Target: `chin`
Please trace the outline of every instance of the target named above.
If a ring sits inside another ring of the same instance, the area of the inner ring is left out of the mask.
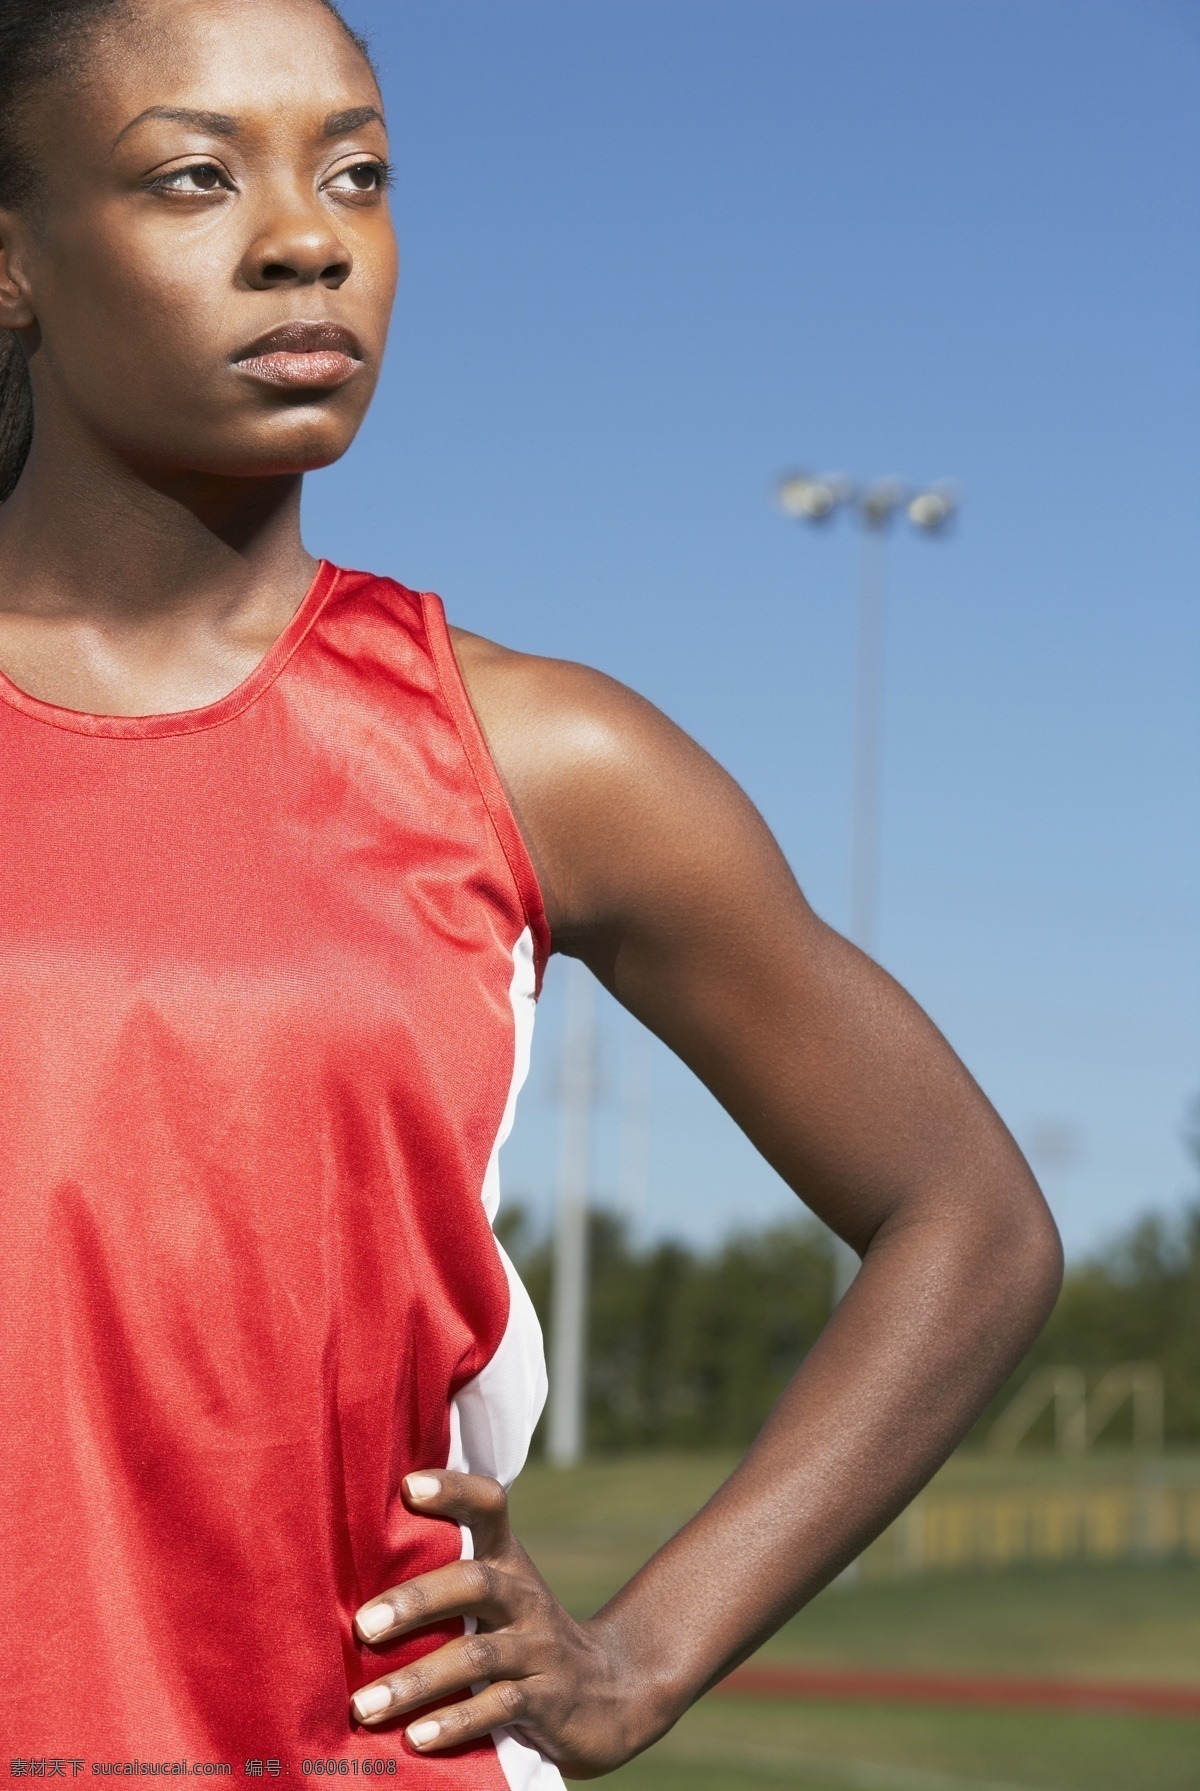
[[[255,440],[229,445],[225,452],[214,455],[209,471],[226,476],[252,478],[303,474],[333,464],[347,452],[357,432],[358,420],[350,427],[340,420],[325,417],[303,427],[271,432],[269,440]]]

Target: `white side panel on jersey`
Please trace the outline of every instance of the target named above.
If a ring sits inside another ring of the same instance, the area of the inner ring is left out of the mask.
[[[503,1338],[491,1360],[451,1403],[449,1469],[492,1476],[508,1489],[525,1463],[529,1444],[546,1399],[547,1381],[541,1328],[528,1294],[502,1247],[496,1242],[509,1284],[509,1315]],[[514,1060],[508,1097],[485,1175],[481,1197],[490,1222],[494,1224],[500,1200],[499,1153],[512,1128],[518,1095],[528,1073],[535,1009],[535,967],[532,934],[526,928],[514,948],[510,995],[514,1019]],[[492,1732],[499,1762],[512,1791],[565,1791],[557,1768],[506,1728]],[[470,1531],[463,1527],[462,1557],[473,1555]]]
[[[536,1007],[536,976],[533,939],[530,930],[526,927],[513,949],[513,977],[509,988],[514,1020],[514,1058],[508,1097],[485,1174],[482,1196],[489,1222],[494,1223],[500,1198],[499,1152],[512,1131],[518,1097],[528,1074]]]

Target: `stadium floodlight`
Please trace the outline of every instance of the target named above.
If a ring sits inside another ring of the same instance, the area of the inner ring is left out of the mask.
[[[777,500],[782,510],[794,519],[815,522],[826,521],[841,506],[853,500],[854,488],[851,482],[842,474],[823,474],[813,475],[797,470],[784,476],[777,485]]]
[[[856,508],[862,522],[868,529],[879,530],[886,528],[895,514],[904,506],[909,495],[908,489],[900,480],[889,477],[877,480],[864,488],[857,497]]]
[[[944,529],[953,518],[958,507],[957,492],[949,482],[940,482],[915,494],[908,503],[907,512],[910,522],[917,528],[929,533],[936,533]]]
[[[777,483],[776,496],[781,511],[794,520],[810,523],[825,523],[841,508],[849,508],[869,531],[883,531],[902,509],[913,527],[926,534],[936,534],[945,529],[957,512],[959,502],[955,486],[950,481],[939,481],[917,489],[894,477],[879,478],[863,485],[841,473],[811,474],[800,469],[784,475]]]

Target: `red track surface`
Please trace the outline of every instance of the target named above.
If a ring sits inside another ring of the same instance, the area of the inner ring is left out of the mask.
[[[1200,1686],[990,1676],[863,1667],[830,1667],[802,1665],[754,1665],[740,1668],[713,1689],[718,1695],[800,1699],[886,1702],[1122,1712],[1200,1717]]]

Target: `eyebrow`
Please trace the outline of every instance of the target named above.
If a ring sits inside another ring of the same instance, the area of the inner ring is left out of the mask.
[[[385,123],[382,114],[376,106],[366,105],[331,114],[325,119],[324,130],[325,137],[332,138],[352,132],[371,122]]]
[[[153,106],[146,109],[127,124],[114,140],[113,148],[137,125],[149,119],[160,119],[191,124],[214,135],[226,137],[236,136],[239,128],[237,120],[226,114],[195,109],[165,106]]]
[[[190,108],[163,106],[153,106],[146,109],[127,124],[114,140],[113,148],[140,123],[150,119],[159,119],[190,124],[213,135],[224,137],[236,137],[240,127],[237,119],[227,114]],[[371,122],[385,123],[378,107],[367,105],[329,114],[324,122],[323,133],[326,138],[333,138],[347,134]]]

